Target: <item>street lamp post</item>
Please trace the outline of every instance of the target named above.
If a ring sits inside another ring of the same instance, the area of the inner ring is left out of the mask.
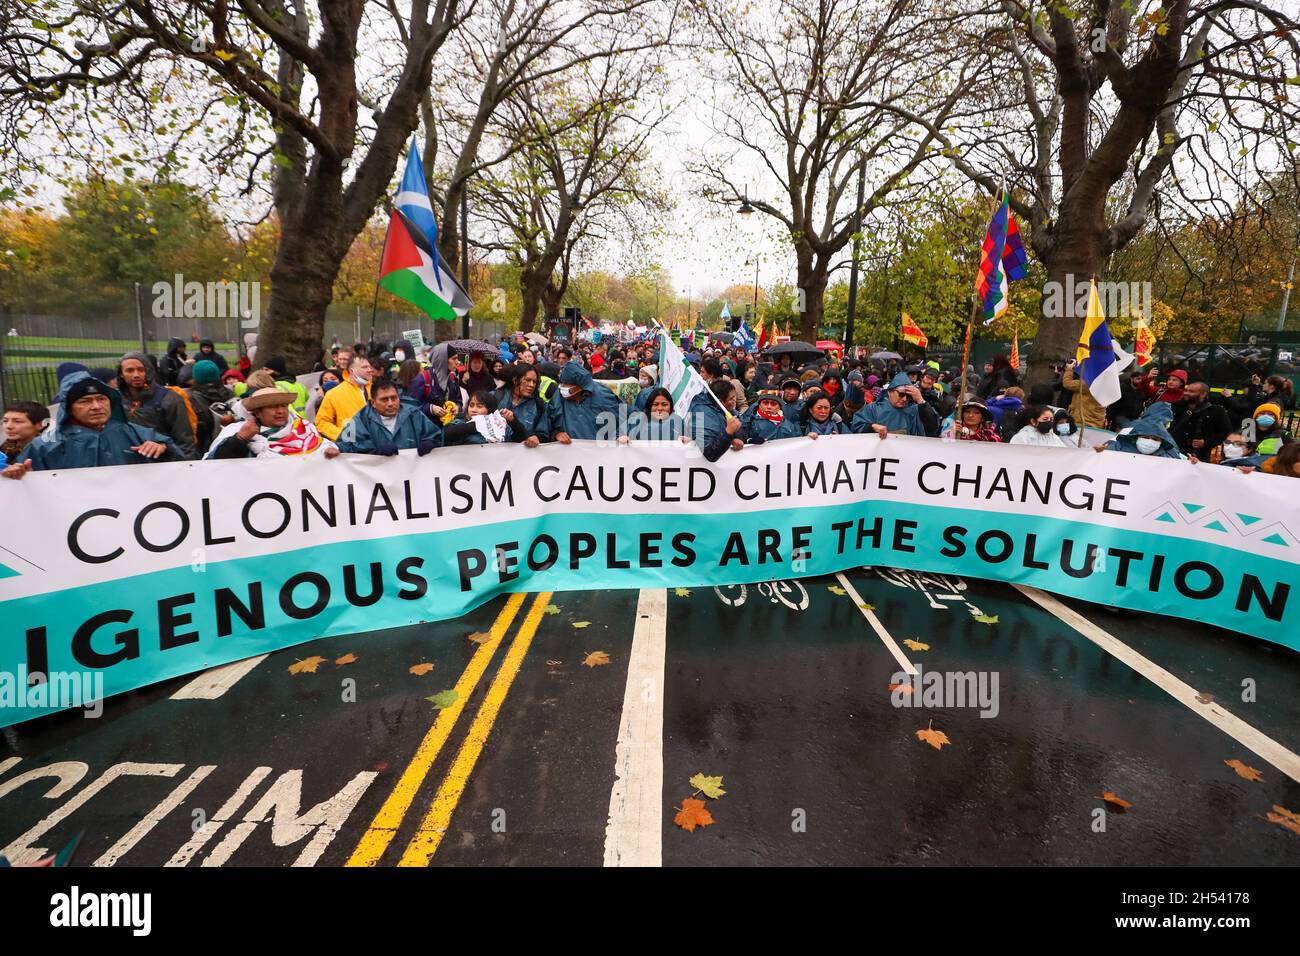
[[[853,346],[856,313],[859,261],[863,225],[862,218],[862,207],[864,203],[865,172],[866,160],[864,155],[859,168],[857,206],[855,212],[855,226],[847,308],[847,316],[844,346],[844,354],[848,355]]]

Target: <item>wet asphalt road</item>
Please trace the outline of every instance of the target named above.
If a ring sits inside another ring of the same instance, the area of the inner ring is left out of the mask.
[[[845,576],[914,666],[997,679],[996,717],[946,701],[925,706],[894,707],[889,689],[902,668],[834,576],[770,586],[667,593],[662,697],[655,702],[663,737],[659,825],[662,865],[1295,864],[1300,838],[1263,818],[1273,803],[1300,811],[1300,785],[1021,593],[1006,585],[863,570]],[[66,713],[4,730],[0,756],[0,844],[11,855],[57,849],[82,831],[76,864],[131,865],[602,865],[640,592],[620,591],[501,597],[461,620],[318,641],[272,654],[214,699],[170,699],[191,677],[111,699],[99,720]],[[1291,752],[1300,751],[1300,656],[1213,628],[1069,603],[1101,627]],[[694,773],[722,776],[726,794],[708,805],[716,823],[689,833],[672,823]],[[1132,803],[1127,813],[1099,813],[1106,790]],[[441,713],[425,698],[457,687],[464,693]],[[1260,771],[1261,781],[1244,780],[1223,763],[1234,758]],[[938,751],[915,737],[929,727],[951,741]],[[315,673],[289,673],[289,666],[316,655],[325,658]],[[608,665],[582,666],[587,653],[606,652]],[[1241,701],[1243,680],[1254,682],[1255,702]]]

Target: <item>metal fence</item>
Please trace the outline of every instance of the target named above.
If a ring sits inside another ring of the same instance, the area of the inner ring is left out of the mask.
[[[0,320],[0,404],[21,401],[48,402],[57,391],[57,367],[64,362],[76,362],[91,368],[114,367],[126,351],[142,350],[158,358],[166,353],[169,339],[178,338],[187,343],[192,354],[202,339],[210,339],[233,367],[245,351],[240,318],[157,318],[141,309],[137,314],[129,302],[93,315],[6,314]],[[418,329],[429,343],[435,340],[438,325],[425,316],[379,311],[372,317],[368,309],[338,304],[328,307],[320,349],[325,352],[335,343],[349,346],[372,339],[393,342]],[[470,336],[490,340],[504,333],[505,324],[471,319]],[[461,326],[456,322],[454,330],[445,329],[460,338]]]

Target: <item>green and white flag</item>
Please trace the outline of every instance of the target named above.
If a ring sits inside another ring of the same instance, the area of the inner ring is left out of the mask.
[[[666,331],[661,326],[659,333],[659,382],[672,396],[674,412],[680,417],[686,420],[692,399],[705,390],[707,386],[678,346],[672,342]]]

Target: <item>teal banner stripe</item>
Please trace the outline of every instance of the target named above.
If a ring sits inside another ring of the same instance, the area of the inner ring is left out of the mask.
[[[711,586],[820,575],[868,564],[1020,583],[1098,603],[1204,621],[1300,650],[1299,566],[1267,556],[1170,536],[1050,518],[903,503],[874,503],[707,516],[590,514],[519,519],[459,530],[333,544],[206,565],[203,571],[185,567],[0,603],[0,664],[7,675],[34,668],[28,645],[43,646],[53,672],[102,671],[107,695],[315,639],[457,617],[500,594],[523,591]],[[261,584],[263,627],[251,628],[227,611],[231,634],[218,636],[218,590],[227,589],[244,605],[254,605],[251,588]],[[542,533],[557,540],[560,560],[549,570],[528,571],[527,548]],[[320,595],[314,583],[298,583],[290,602],[285,582],[306,572],[325,579],[329,595],[318,611],[300,619],[290,616],[294,606],[309,608]],[[461,591],[457,553],[474,548],[484,556],[467,592]],[[570,534],[586,532],[595,538],[596,554],[570,569]],[[56,709],[16,707],[7,699],[0,708],[0,727]],[[673,567],[675,536],[690,534],[696,559],[689,567]],[[1101,554],[1092,573],[1074,577],[1062,567],[1063,544],[1069,542],[1068,564],[1085,569],[1089,544]],[[796,566],[792,561],[792,528],[808,526],[807,557]],[[642,568],[642,534],[656,534],[659,568]],[[776,533],[779,560],[760,560],[758,539],[764,529]],[[748,562],[719,563],[733,533],[743,540]],[[859,518],[869,530],[879,518],[881,540],[856,540]],[[372,562],[379,565],[381,597],[371,603]],[[400,597],[416,593],[412,574],[427,581],[427,592],[416,600]],[[407,584],[398,578],[399,563],[422,560],[423,565],[406,571]],[[78,627],[87,629],[80,657],[72,651]],[[1034,559],[1048,568],[1027,566],[1025,549],[1032,535]],[[834,523],[849,522],[842,553]],[[106,612],[119,612],[91,628],[84,623]],[[44,640],[28,641],[28,630],[45,628]],[[494,549],[515,542],[499,563]],[[614,559],[631,567],[609,567],[611,540]],[[955,540],[965,543],[964,554],[953,554]],[[1164,562],[1153,590],[1153,568]],[[1012,551],[998,561],[1009,540]],[[100,658],[88,664],[86,650]]]

